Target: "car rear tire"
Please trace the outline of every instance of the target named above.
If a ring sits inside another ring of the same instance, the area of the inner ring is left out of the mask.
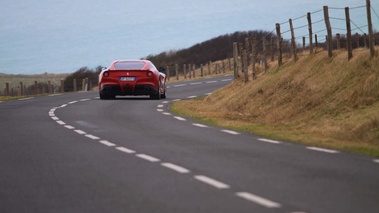
[[[164,91],[162,95],[161,93],[161,98],[164,99],[166,98],[166,88],[164,88]]]
[[[156,94],[150,95],[150,99],[159,100],[161,97],[160,84],[159,85],[158,90]]]
[[[103,100],[115,99],[115,96],[104,95],[100,93],[99,92],[100,99]]]

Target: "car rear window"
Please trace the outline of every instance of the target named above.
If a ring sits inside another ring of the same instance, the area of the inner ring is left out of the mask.
[[[145,63],[144,62],[134,61],[121,61],[116,63],[115,62],[114,66],[116,70],[141,70],[145,65]]]

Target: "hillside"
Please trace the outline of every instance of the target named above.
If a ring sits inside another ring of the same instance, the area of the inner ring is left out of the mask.
[[[205,64],[211,61],[216,61],[221,60],[232,57],[233,49],[232,51],[233,42],[244,43],[246,38],[251,38],[255,36],[260,40],[264,37],[268,38],[271,36],[275,38],[277,37],[270,32],[259,30],[253,31],[239,31],[229,34],[221,35],[216,37],[194,45],[186,49],[166,51],[155,55],[150,55],[145,58],[152,61],[157,67],[161,66],[163,67],[170,66],[174,64]],[[258,50],[261,51],[262,47]]]
[[[356,49],[352,60],[348,61],[346,51],[334,51],[331,60],[327,56],[327,52],[323,50],[309,57],[308,53],[301,56],[296,63],[292,60],[285,61],[284,66],[278,67],[276,63],[270,64],[270,68],[267,73],[260,72],[256,80],[245,83],[240,79],[206,97],[194,100],[189,100],[175,103],[171,108],[176,112],[202,120],[209,123],[227,127],[241,131],[246,131],[272,138],[291,141],[330,148],[361,153],[374,156],[379,156],[379,62],[378,57],[370,59],[368,49]]]

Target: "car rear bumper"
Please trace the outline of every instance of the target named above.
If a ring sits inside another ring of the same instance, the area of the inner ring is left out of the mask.
[[[153,85],[145,84],[138,84],[134,86],[134,87],[128,84],[126,84],[123,88],[119,85],[105,85],[101,87],[100,93],[101,95],[110,96],[115,96],[120,95],[118,96],[133,95],[153,95],[158,93],[158,92],[157,88],[156,90]]]

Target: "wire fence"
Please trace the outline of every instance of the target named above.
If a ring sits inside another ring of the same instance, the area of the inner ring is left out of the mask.
[[[233,43],[234,67],[235,78],[239,77],[239,69],[245,74],[245,82],[252,76],[252,80],[256,78],[255,63],[262,63],[266,71],[267,67],[267,61],[270,57],[272,62],[276,56],[278,62],[278,66],[282,66],[283,53],[287,53],[287,57],[293,57],[296,62],[297,58],[297,51],[309,51],[309,55],[314,53],[313,47],[328,49],[328,56],[332,58],[332,51],[336,49],[347,49],[347,57],[350,61],[352,57],[352,49],[362,47],[369,48],[372,59],[375,54],[374,46],[379,43],[379,34],[376,29],[379,29],[379,18],[378,13],[371,5],[370,0],[366,0],[366,5],[362,5],[350,8],[348,7],[341,8],[324,6],[323,9],[307,13],[299,17],[291,18],[287,21],[276,24],[274,29],[266,36],[262,38],[246,38],[245,44],[237,43]],[[249,76],[247,68],[251,63],[253,71]]]

